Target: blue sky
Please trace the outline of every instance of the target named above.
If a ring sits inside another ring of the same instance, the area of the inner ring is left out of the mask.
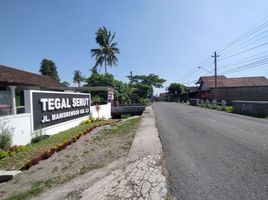
[[[79,69],[85,75],[90,76],[90,69],[94,64],[95,60],[90,57],[90,49],[97,47],[95,40],[95,32],[101,26],[105,26],[116,34],[116,38],[120,51],[118,68],[108,68],[108,72],[112,73],[119,80],[128,81],[126,77],[131,70],[136,74],[145,74],[154,73],[167,80],[165,86],[172,82],[183,82],[189,85],[201,75],[205,75],[207,71],[197,68],[200,64],[208,70],[213,68],[211,55],[217,50],[249,30],[255,25],[267,21],[268,0],[191,0],[187,1],[177,0],[80,0],[48,0],[44,1],[38,0],[0,0],[0,64],[38,73],[41,61],[44,57],[53,60],[56,64],[61,80],[69,81],[72,85],[73,71]],[[268,46],[263,46],[250,52],[221,61],[219,59],[219,73],[233,68],[231,64],[258,54],[268,52]],[[268,77],[268,65],[264,65],[252,69],[225,74],[229,77],[246,76],[258,76],[263,75]],[[257,41],[252,40],[252,46],[268,42],[267,34],[262,39]],[[242,46],[232,50],[229,55],[246,50],[249,46]],[[228,57],[228,50],[225,55],[223,51],[220,58]],[[220,69],[226,64],[226,68]],[[165,89],[155,91],[159,92]]]

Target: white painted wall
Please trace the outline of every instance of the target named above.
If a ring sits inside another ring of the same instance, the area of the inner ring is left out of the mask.
[[[31,142],[32,137],[31,130],[31,117],[30,113],[25,113],[23,114],[13,115],[1,116],[0,118],[1,122],[2,120],[5,121],[7,126],[10,127],[14,128],[14,132],[12,138],[12,145],[25,145]]]
[[[36,136],[36,134],[41,134],[38,131],[33,133],[32,130],[33,130],[32,126],[31,111],[30,107],[31,103],[30,93],[29,92],[25,92],[28,97],[25,102],[26,112],[30,112],[28,113],[21,114],[15,115],[11,115],[0,117],[0,120],[5,120],[7,123],[7,125],[14,128],[13,141],[13,145],[24,145],[30,143],[32,138]],[[89,116],[86,116],[79,118],[58,124],[48,127],[43,129],[42,134],[51,135],[64,131],[78,125],[84,120],[88,119]],[[96,106],[90,106],[90,113],[91,117],[96,118],[103,118],[107,119],[111,118],[111,103],[107,103],[109,104],[100,105],[100,107],[99,111],[97,111]]]
[[[14,129],[14,132],[12,138],[12,146],[15,145],[25,145],[30,143],[32,138],[36,137],[37,136],[41,133],[44,135],[53,135],[59,133],[59,132],[67,130],[78,125],[83,121],[89,119],[89,116],[86,116],[76,119],[65,122],[55,125],[42,129],[42,131],[36,131],[32,134],[31,119],[31,114],[29,113],[23,113],[25,114],[12,115],[2,116],[0,117],[0,121],[4,121],[6,122],[6,126],[10,127]]]
[[[100,107],[99,111],[97,111],[96,106],[91,106],[90,109],[90,113],[91,117],[96,118],[103,118],[107,119],[111,118],[111,103],[107,103],[109,104],[100,105],[99,107]]]

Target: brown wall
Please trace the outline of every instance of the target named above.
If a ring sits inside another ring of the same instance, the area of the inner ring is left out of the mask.
[[[255,86],[253,87],[245,87],[227,88],[219,88],[217,89],[217,93],[220,99],[223,99],[227,101],[238,100],[257,101],[268,101],[268,86]],[[214,90],[215,89],[211,89],[211,93],[213,94]]]
[[[232,104],[234,108],[234,113],[242,114],[246,115],[250,115],[260,117],[267,117],[268,115],[268,101],[264,102],[265,101],[253,101],[255,102],[249,101],[233,101]]]

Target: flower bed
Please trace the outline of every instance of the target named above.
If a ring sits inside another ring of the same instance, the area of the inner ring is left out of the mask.
[[[10,156],[14,156],[16,153],[24,151],[27,147],[28,146],[23,146],[19,145],[21,146],[13,146],[7,150],[5,151],[0,151],[0,159]]]
[[[25,151],[19,152],[14,155],[7,157],[0,160],[0,169],[8,170],[13,169],[17,169],[26,170],[40,161],[46,159],[50,157],[55,153],[63,150],[69,145],[75,142],[82,136],[89,133],[92,130],[97,127],[105,125],[109,125],[117,122],[120,120],[115,120],[109,119],[111,120],[92,122],[94,123],[82,123],[81,125],[51,136],[48,138],[36,143],[28,145]]]

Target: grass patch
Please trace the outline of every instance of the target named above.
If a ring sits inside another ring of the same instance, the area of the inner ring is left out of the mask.
[[[130,148],[141,118],[136,118],[125,121],[122,121],[106,128],[100,131],[94,136],[89,139],[89,142],[81,141],[82,148],[77,151],[75,148],[70,148],[60,154],[56,155],[58,159],[54,159],[47,160],[48,164],[57,164],[50,168],[46,164],[45,168],[37,173],[43,173],[43,175],[33,180],[34,174],[22,173],[22,179],[15,184],[8,182],[3,189],[1,190],[7,192],[2,194],[3,198],[8,198],[5,200],[27,200],[39,195],[41,193],[54,186],[68,181],[80,175],[82,175],[92,170],[103,167],[113,161],[126,156]],[[26,185],[27,187],[20,188],[20,185]],[[53,173],[44,173],[48,170]],[[65,154],[70,155],[66,158]],[[28,178],[31,178],[30,182]],[[37,143],[33,145],[39,144]]]
[[[88,166],[84,166],[80,169],[79,174],[80,175],[85,174],[85,173],[90,171],[96,169],[103,167],[103,165],[94,165],[92,164]]]
[[[127,119],[128,118],[132,116],[129,114],[122,114],[121,117],[121,119]]]
[[[54,179],[49,179],[45,181],[40,181],[33,184],[31,188],[32,189],[27,190],[27,191],[16,194],[14,194],[8,198],[4,199],[7,200],[24,200],[29,199],[39,194],[46,189],[51,187],[55,185],[56,184],[56,180]]]
[[[218,105],[217,104],[215,108],[213,105],[214,104],[208,103],[204,103],[200,105],[200,107],[219,111],[224,111],[230,113],[234,112],[233,111],[233,106],[225,106],[224,110],[222,107],[223,106]]]
[[[40,142],[27,145],[26,149],[23,151],[18,153],[13,156],[6,157],[0,160],[0,169],[5,170],[15,169],[19,169],[28,161],[40,153],[65,142],[78,135],[78,134],[82,134],[85,130],[94,126],[104,125],[107,121],[99,121],[97,122],[86,124],[82,124],[76,127],[70,129],[51,136],[48,138],[40,141]],[[107,122],[113,122],[114,120],[113,121],[112,119]]]
[[[125,135],[126,132],[130,132],[132,129],[136,128],[136,127],[140,120],[140,118],[134,118],[132,119],[126,121],[126,122],[114,125],[111,125],[109,128],[105,129],[99,134],[93,137],[93,142],[97,142],[106,138],[108,138],[116,136],[121,136]]]

